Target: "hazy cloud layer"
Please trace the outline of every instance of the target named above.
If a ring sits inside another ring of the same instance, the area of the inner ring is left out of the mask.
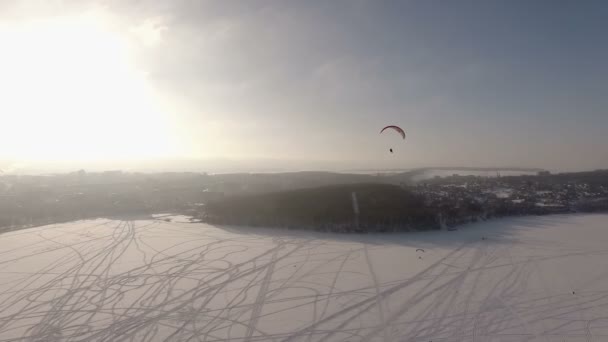
[[[389,167],[411,167],[425,165],[497,165],[584,168],[608,167],[607,101],[608,49],[606,44],[608,5],[600,1],[573,2],[477,1],[442,2],[436,1],[131,1],[24,1],[0,5],[1,21],[16,22],[52,16],[78,15],[87,11],[101,15],[108,26],[129,40],[134,64],[141,70],[173,123],[172,137],[179,142],[180,156],[208,158],[272,158],[349,161]],[[384,124],[400,124],[409,133],[406,144],[376,134]],[[395,155],[387,155],[388,146],[397,146]]]

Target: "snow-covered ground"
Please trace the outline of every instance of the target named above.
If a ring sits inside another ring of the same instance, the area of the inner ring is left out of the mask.
[[[348,236],[256,229],[219,228],[203,224],[155,220],[125,221],[97,220],[47,226],[0,234],[0,341],[428,341],[608,341],[608,215],[575,215],[508,219],[471,225],[457,231],[384,235]]]

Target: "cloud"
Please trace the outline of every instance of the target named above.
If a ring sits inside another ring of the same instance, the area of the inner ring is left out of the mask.
[[[135,36],[137,40],[141,41],[145,46],[154,46],[160,43],[162,38],[163,34],[168,28],[164,21],[163,17],[149,17],[151,18],[146,18],[139,23],[130,28],[130,32]]]
[[[534,143],[534,139],[558,143],[554,131],[585,132],[607,124],[601,108],[606,108],[605,62],[608,51],[600,42],[605,26],[600,15],[607,12],[588,5],[544,11],[545,6],[484,2],[437,6],[431,2],[317,1],[143,1],[111,0],[103,1],[0,1],[0,17],[11,21],[88,12],[101,16],[110,27],[129,42],[131,58],[176,124],[178,135],[193,156],[215,155],[296,156],[374,160],[380,146],[375,139],[376,127],[386,123],[399,123],[413,130],[404,163],[494,163],[506,159],[530,163],[553,151],[554,144]],[[572,144],[572,151],[584,152],[584,147],[598,144],[606,136],[594,131],[595,140]],[[583,119],[569,120],[573,112]]]

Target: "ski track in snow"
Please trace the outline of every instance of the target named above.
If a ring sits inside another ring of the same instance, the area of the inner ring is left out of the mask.
[[[378,235],[339,235],[257,229],[220,228],[204,224],[141,220],[136,221],[94,220],[44,226],[0,234],[0,341],[56,342],[61,341],[351,341],[479,341],[556,341],[608,341],[608,215],[559,216],[516,218],[470,225],[455,232],[436,232]]]

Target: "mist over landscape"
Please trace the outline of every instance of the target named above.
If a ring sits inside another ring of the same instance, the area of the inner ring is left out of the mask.
[[[608,4],[604,1],[523,1],[479,0],[429,1],[337,0],[333,1],[89,0],[9,0],[0,2],[0,342],[166,341],[447,342],[608,342],[608,85]]]

